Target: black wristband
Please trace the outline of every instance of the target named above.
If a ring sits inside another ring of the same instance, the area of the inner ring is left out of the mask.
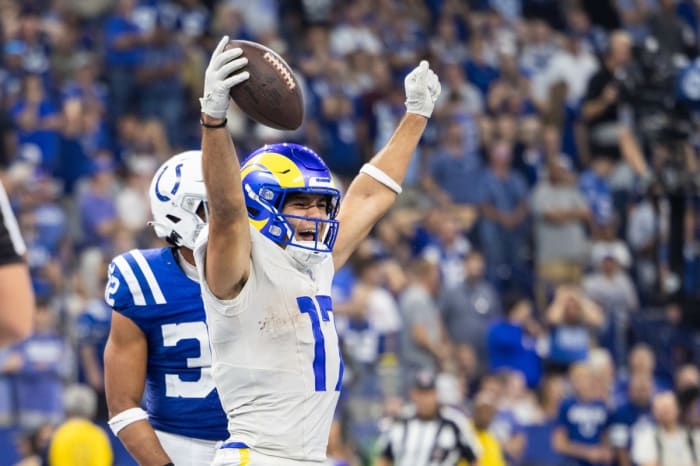
[[[171,462],[168,463],[162,466],[173,466],[175,465]]]
[[[200,123],[203,127],[211,129],[224,128],[227,124],[227,118],[224,118],[222,122],[214,125],[205,123],[200,117]],[[169,465],[165,465],[163,466],[167,466]]]

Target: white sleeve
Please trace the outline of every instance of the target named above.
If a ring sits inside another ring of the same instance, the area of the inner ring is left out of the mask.
[[[658,455],[656,442],[654,437],[656,430],[652,427],[635,430],[634,429],[632,437],[631,458],[634,463],[642,465],[658,461]]]
[[[194,255],[196,267],[198,272],[203,301],[205,305],[205,310],[213,310],[221,314],[229,316],[236,315],[245,310],[247,306],[241,304],[247,294],[249,294],[255,280],[254,275],[254,268],[252,260],[248,279],[238,296],[231,299],[225,300],[220,299],[213,294],[208,286],[205,274],[205,268],[208,239],[208,225],[200,233],[195,243]]]

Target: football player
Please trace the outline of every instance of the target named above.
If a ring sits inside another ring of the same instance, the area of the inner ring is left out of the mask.
[[[201,151],[190,151],[176,155],[162,165],[154,176],[149,192],[153,219],[151,223],[158,237],[166,239],[172,246],[158,249],[133,250],[115,257],[110,265],[105,299],[113,309],[110,333],[105,352],[105,386],[110,415],[109,425],[139,464],[159,466],[170,464],[203,466],[212,464],[216,442],[227,438],[226,419],[212,378],[211,353],[200,290],[192,252],[196,237],[206,224],[206,193],[201,172]]]
[[[309,148],[294,144],[275,144],[255,150],[239,167],[232,139],[225,126],[230,88],[250,78],[240,47],[223,51],[229,39],[224,36],[213,53],[205,75],[204,93],[201,102],[203,171],[209,202],[209,222],[197,241],[195,256],[214,356],[213,373],[229,422],[229,438],[218,450],[213,464],[257,466],[318,465],[324,463],[330,428],[341,385],[343,365],[334,324],[330,294],[334,270],[342,266],[369,231],[392,205],[440,91],[439,79],[424,60],[405,79],[407,113],[389,141],[353,181],[342,204],[325,162]]]

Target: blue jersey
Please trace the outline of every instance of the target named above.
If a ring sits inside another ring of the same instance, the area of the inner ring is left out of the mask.
[[[184,436],[208,440],[224,440],[228,437],[226,416],[221,406],[211,373],[211,351],[199,284],[187,277],[178,264],[172,248],[134,250],[115,257],[109,267],[109,279],[105,295],[106,302],[117,312],[132,320],[146,336],[148,347],[147,369],[144,403],[154,429]]]
[[[620,407],[613,413],[610,423],[611,424],[609,437],[611,445],[618,448],[628,449],[631,448],[631,442],[635,432],[638,430],[645,429],[653,426],[653,419],[651,410],[651,406],[639,406],[629,402]]]
[[[565,428],[569,441],[587,445],[600,445],[603,439],[603,435],[609,424],[609,413],[604,401],[583,401],[572,398],[563,401],[560,406],[557,426]],[[582,460],[578,460],[577,464],[580,466],[591,466],[592,463]]]

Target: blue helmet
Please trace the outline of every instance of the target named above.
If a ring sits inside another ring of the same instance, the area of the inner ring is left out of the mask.
[[[314,253],[332,252],[338,232],[338,222],[336,218],[340,196],[340,192],[333,183],[330,171],[322,159],[312,150],[304,146],[291,143],[278,143],[264,146],[256,150],[245,159],[241,168],[242,185],[250,223],[266,237],[283,246],[293,246]],[[295,193],[301,193],[328,196],[327,219],[282,214],[282,209],[288,196]],[[295,241],[294,229],[288,219],[302,219],[315,222],[315,230],[314,241]]]

